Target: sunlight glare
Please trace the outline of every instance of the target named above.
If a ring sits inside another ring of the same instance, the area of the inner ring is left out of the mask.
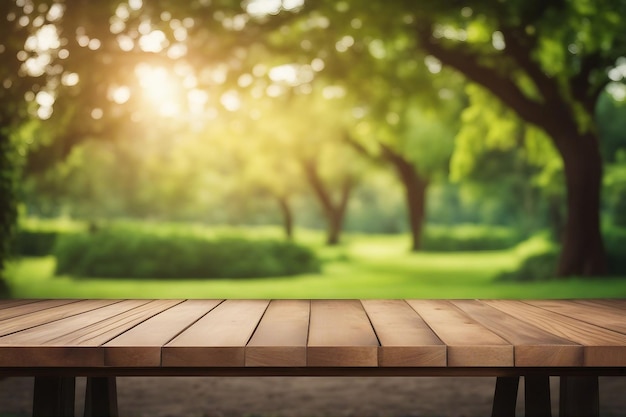
[[[177,115],[181,110],[180,98],[181,86],[177,83],[174,75],[165,68],[159,66],[155,67],[147,64],[141,64],[136,67],[135,72],[137,78],[143,91],[145,99],[151,103],[157,110],[159,114],[171,117]]]
[[[187,95],[190,110],[192,114],[201,114],[204,112],[205,106],[208,101],[208,94],[204,91],[196,89],[192,89]]]
[[[161,52],[169,43],[165,34],[165,33],[159,30],[154,30],[140,37],[139,42],[140,49],[145,52],[149,52],[156,53]]]
[[[127,102],[130,98],[131,94],[130,89],[126,86],[118,86],[120,87],[115,87],[110,90],[109,94],[109,98],[118,104],[123,104]]]
[[[229,111],[233,112],[239,110],[241,103],[239,96],[235,90],[231,90],[221,95],[220,101],[224,108]]]

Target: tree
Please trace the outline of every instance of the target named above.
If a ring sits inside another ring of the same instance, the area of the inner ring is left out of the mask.
[[[616,0],[590,3],[582,0],[540,1],[508,1],[495,4],[490,1],[476,0],[460,4],[454,1],[430,2],[404,2],[364,5],[360,2],[342,2],[342,7],[335,7],[334,2],[328,2],[322,12],[330,16],[359,14],[364,28],[372,26],[389,29],[388,36],[398,38],[409,32],[417,42],[406,45],[417,54],[426,54],[444,65],[460,72],[469,80],[483,87],[514,111],[522,120],[546,131],[563,161],[567,194],[567,218],[564,230],[563,243],[557,274],[561,276],[601,275],[606,272],[605,252],[600,229],[599,215],[602,168],[596,124],[593,117],[597,99],[611,80],[618,82],[623,80],[622,70],[615,67],[617,59],[623,56],[626,46],[623,28],[626,3]]]
[[[567,217],[557,275],[561,276],[580,275],[600,275],[606,272],[605,252],[600,231],[599,213],[602,166],[597,129],[593,119],[594,110],[599,96],[609,81],[607,71],[625,51],[626,39],[621,35],[625,4],[617,0],[594,3],[573,0],[552,2],[518,1],[494,4],[480,1],[470,2],[459,8],[448,2],[413,8],[416,22],[413,26],[421,48],[447,65],[460,71],[471,80],[487,89],[526,121],[544,130],[549,136],[563,161],[567,194]]]
[[[319,205],[327,226],[326,244],[333,245],[340,243],[340,238],[351,195],[363,175],[364,169],[363,163],[351,148],[342,141],[342,136],[352,119],[342,88],[335,86],[316,86],[303,95],[293,91],[273,100],[275,106],[269,114],[264,114],[261,120],[269,120],[271,133],[278,146],[267,154],[271,154],[278,149],[284,149],[278,154],[282,165],[289,167],[290,162],[295,162],[298,166],[298,173],[302,181],[308,184]],[[282,169],[274,174],[283,175],[290,172]],[[282,178],[282,182],[294,180]]]
[[[305,59],[324,67],[315,78],[344,87],[353,102],[353,114],[357,115],[344,135],[344,139],[363,155],[392,169],[403,187],[412,242],[411,249],[416,252],[420,247],[422,231],[426,216],[425,206],[429,184],[446,172],[460,109],[464,102],[461,86],[462,79],[457,74],[443,70],[438,63],[428,59],[422,54],[416,54],[413,34],[402,30],[402,26],[388,25],[389,10],[378,3],[353,5],[343,2],[325,9],[312,6],[313,11],[299,22],[294,23],[274,48],[295,60]]]

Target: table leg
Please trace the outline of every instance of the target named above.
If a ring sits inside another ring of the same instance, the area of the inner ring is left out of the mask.
[[[550,385],[549,376],[525,376],[525,417],[551,417]]]
[[[519,383],[519,377],[497,377],[491,417],[515,417],[515,413],[517,398]]]
[[[75,409],[75,377],[36,377],[34,385],[33,406],[33,417],[73,417]]]
[[[116,377],[87,377],[84,417],[118,417],[117,393],[116,388]]]
[[[562,376],[560,379],[560,417],[599,417],[599,388],[598,377]]]

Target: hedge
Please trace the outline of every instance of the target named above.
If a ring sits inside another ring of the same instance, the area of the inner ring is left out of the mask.
[[[497,226],[492,226],[466,224],[450,226],[428,225],[425,229],[421,241],[423,251],[439,251],[443,252],[456,251],[479,251],[508,249],[520,242],[521,238],[520,233],[512,228]]]
[[[29,230],[19,230],[16,237],[14,250],[17,255],[22,256],[46,256],[51,254],[53,250],[57,236],[59,235],[59,232],[53,231]]]
[[[83,233],[60,236],[54,249],[54,254],[57,259],[56,273],[87,277],[125,278],[243,278],[281,276],[320,272],[320,264],[313,251],[306,247],[288,241],[270,240],[249,240],[235,237],[209,238],[191,235],[163,235],[127,229],[117,229],[113,228],[90,233]]]

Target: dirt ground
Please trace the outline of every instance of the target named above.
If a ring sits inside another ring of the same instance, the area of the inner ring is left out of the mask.
[[[490,415],[495,378],[357,378],[295,377],[171,377],[165,378],[125,377],[118,379],[119,408],[121,416],[136,417],[142,416],[161,417],[191,416],[204,417],[433,417],[482,417]],[[33,378],[7,378],[0,381],[0,417],[18,417],[30,415],[31,410]],[[626,376],[600,379],[601,401],[601,417],[626,416]],[[85,378],[79,378],[77,384],[77,415],[82,416],[81,393],[84,393]],[[558,416],[558,380],[552,379],[554,416]],[[522,398],[518,402],[518,414],[523,415]]]

